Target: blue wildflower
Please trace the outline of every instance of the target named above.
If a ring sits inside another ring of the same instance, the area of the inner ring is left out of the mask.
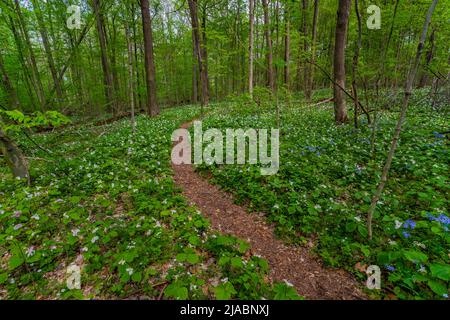
[[[409,219],[405,221],[403,225],[404,228],[406,229],[411,228],[413,230],[416,226],[416,222],[412,221],[414,220]]]
[[[450,223],[450,218],[443,214],[441,214],[436,220],[442,223],[442,224],[449,225]]]
[[[393,272],[397,269],[393,266],[389,265],[387,265],[386,263],[385,267],[388,271]]]
[[[444,294],[442,295],[443,297],[448,299],[448,294]]]
[[[438,132],[434,131],[433,134],[434,135],[436,139],[441,139],[445,138],[445,135],[442,134]]]
[[[402,232],[402,233],[405,238],[409,238],[411,235],[405,231]]]

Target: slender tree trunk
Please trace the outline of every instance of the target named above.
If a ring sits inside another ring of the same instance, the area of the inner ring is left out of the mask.
[[[58,104],[61,104],[63,101],[63,93],[61,84],[59,80],[57,71],[53,57],[51,46],[49,40],[48,33],[43,19],[42,12],[37,1],[36,0],[32,0],[32,2],[35,13],[38,22],[39,30],[41,35],[44,48],[46,54],[47,60],[54,84],[58,100]]]
[[[197,105],[199,96],[198,91],[198,80],[199,76],[198,67],[198,58],[197,47],[195,43],[195,37],[194,30],[192,30],[193,57],[192,82],[192,103]]]
[[[4,88],[4,89],[8,96],[8,100],[9,108],[12,109],[20,109],[20,105],[17,93],[11,82],[5,67],[2,55],[0,50],[0,77],[1,83]]]
[[[93,9],[96,16],[98,37],[101,51],[101,56],[103,72],[104,79],[105,93],[106,100],[108,109],[114,113],[116,112],[113,90],[113,82],[112,75],[108,59],[108,54],[107,49],[105,28],[104,19],[101,9],[100,0],[93,0]]]
[[[319,0],[314,0],[314,11],[312,27],[312,31],[311,48],[312,46],[311,60],[312,64],[308,64],[307,81],[306,86],[305,97],[308,102],[310,102],[312,97],[312,93],[314,84],[314,67],[310,67],[315,64],[316,60],[316,46],[317,30],[317,26],[319,10]]]
[[[191,19],[192,28],[194,35],[194,44],[196,48],[200,75],[201,81],[201,97],[202,113],[203,111],[203,107],[207,106],[209,102],[208,80],[208,76],[206,68],[204,66],[204,59],[202,56],[202,50],[201,45],[199,25],[198,14],[198,5],[197,0],[188,0],[189,8]]]
[[[15,5],[19,23],[20,29],[21,30],[25,40],[28,53],[28,57],[30,61],[31,73],[35,87],[37,96],[42,110],[45,104],[45,95],[43,87],[38,70],[35,56],[33,50],[32,45],[26,25],[26,23],[22,14],[20,5],[19,0],[15,0]]]
[[[435,49],[435,33],[436,31],[433,27],[429,40],[429,44],[430,46],[426,54],[425,63],[425,67],[428,68],[433,58],[434,53]],[[428,70],[423,70],[422,73],[419,83],[418,88],[422,88],[426,86],[428,81]]]
[[[202,52],[202,56],[203,66],[207,81],[207,91],[209,94],[210,90],[209,78],[208,65],[208,58],[207,39],[207,35],[206,31],[207,25],[206,6],[204,3],[202,13],[202,21],[201,28],[202,38],[200,43]]]
[[[268,0],[262,0],[263,9],[264,13],[264,27],[265,37],[267,48],[267,77],[268,87],[275,93],[275,81],[273,65],[273,48],[271,36],[270,18],[269,13]]]
[[[357,73],[359,61],[359,55],[361,47],[362,37],[362,26],[358,0],[355,0],[355,10],[357,18],[358,24],[358,36],[357,43],[355,47],[355,51],[353,59],[352,74],[352,89],[354,98],[354,122],[355,128],[358,128],[358,120],[359,100],[357,86]]]
[[[285,22],[285,33],[284,38],[285,36],[284,43],[285,41],[284,60],[285,65],[284,68],[284,83],[287,89],[289,89],[290,85],[290,17],[288,3],[286,3],[285,6],[285,14],[284,12],[285,18],[284,16]]]
[[[253,97],[254,79],[254,25],[254,12],[255,8],[254,7],[255,5],[254,0],[249,0],[249,28],[250,26],[249,35],[249,74],[248,83],[249,93],[251,97]]]
[[[309,51],[308,38],[307,39],[308,31],[308,0],[302,0],[302,21],[303,19],[302,26],[303,46],[302,50],[304,55],[306,56]],[[306,97],[306,95],[309,78],[309,66],[306,65],[304,57],[302,60],[303,60],[300,66],[302,68],[303,72],[303,91]]]
[[[372,223],[373,217],[377,204],[380,199],[388,178],[389,173],[400,136],[403,124],[406,118],[407,110],[409,104],[409,100],[411,95],[421,58],[432,16],[438,1],[439,0],[433,0],[428,11],[423,28],[421,37],[418,46],[415,59],[412,65],[406,81],[404,98],[402,104],[401,113],[394,133],[390,150],[382,173],[380,182],[373,198],[371,204],[368,214],[367,223],[369,240],[371,240],[373,236]]]
[[[126,36],[128,55],[128,93],[130,105],[131,113],[131,118],[132,132],[135,133],[136,131],[135,110],[134,87],[134,73],[133,68],[134,64],[133,57],[133,44],[131,40],[131,31],[127,19],[125,23]]]
[[[145,51],[146,82],[147,86],[147,92],[148,96],[147,103],[147,108],[149,115],[154,116],[158,115],[160,111],[157,101],[156,90],[156,71],[154,62],[153,43],[153,39],[150,13],[149,0],[141,0],[141,5],[143,28]]]
[[[339,4],[337,18],[335,41],[334,64],[334,74],[335,82],[339,85],[334,85],[335,118],[336,124],[342,124],[347,122],[348,120],[347,108],[345,94],[341,88],[345,88],[346,71],[345,68],[345,51],[348,26],[351,0],[339,0]]]

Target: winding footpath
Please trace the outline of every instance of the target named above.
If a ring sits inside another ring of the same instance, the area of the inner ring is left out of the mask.
[[[285,244],[274,236],[274,227],[267,222],[263,214],[249,213],[246,207],[235,205],[232,195],[211,184],[196,173],[191,165],[172,165],[176,184],[182,188],[184,196],[189,200],[190,204],[196,206],[211,222],[212,229],[247,241],[251,244],[252,254],[261,256],[270,263],[270,281],[287,281],[295,287],[298,293],[308,299],[323,300],[358,300],[367,298],[360,288],[360,284],[348,273],[342,270],[326,268],[316,259],[311,256],[309,248]],[[187,129],[191,126],[192,122],[183,124],[181,128]]]

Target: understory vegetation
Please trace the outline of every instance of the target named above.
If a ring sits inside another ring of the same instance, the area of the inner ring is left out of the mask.
[[[200,171],[212,174],[212,180],[226,190],[234,193],[238,202],[247,204],[252,211],[266,213],[269,220],[275,222],[280,236],[299,244],[305,244],[310,237],[317,237],[315,252],[328,266],[346,268],[362,281],[367,279],[366,270],[368,265],[379,265],[382,269],[382,295],[404,299],[420,299],[447,298],[450,278],[449,189],[448,181],[449,163],[448,137],[440,133],[448,122],[448,104],[442,109],[431,110],[424,90],[415,92],[413,98],[415,106],[411,109],[400,140],[398,152],[393,164],[385,194],[378,203],[375,217],[374,238],[368,242],[366,217],[388,150],[398,115],[398,109],[394,107],[379,113],[375,125],[367,125],[367,121],[362,117],[360,129],[349,126],[330,126],[332,119],[331,105],[316,107],[301,106],[281,108],[280,169],[277,175],[267,177],[261,175],[258,165],[232,165],[198,166]],[[231,98],[226,111],[211,113],[203,122],[204,130],[211,128],[221,128],[225,134],[225,128],[240,128],[244,129],[276,127],[277,120],[273,104],[258,105],[243,97]]]
[[[249,245],[244,241],[210,232],[209,223],[198,210],[188,205],[171,178],[170,153],[172,132],[184,121],[190,120],[200,112],[198,107],[169,110],[156,120],[145,116],[138,118],[137,134],[133,135],[129,121],[125,120],[102,126],[78,125],[35,136],[35,142],[52,151],[51,156],[38,149],[28,140],[23,140],[23,148],[29,153],[34,180],[31,188],[24,181],[13,179],[6,166],[0,165],[0,299],[95,299],[128,298],[157,299],[162,297],[170,299],[203,299],[207,298],[228,299],[277,299],[298,298],[295,290],[284,283],[270,284],[267,279],[268,265],[264,259],[248,254]],[[82,269],[82,290],[69,290],[66,285],[67,269],[72,263]]]

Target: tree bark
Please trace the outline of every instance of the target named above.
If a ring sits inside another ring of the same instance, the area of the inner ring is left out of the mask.
[[[28,164],[22,152],[12,140],[0,129],[0,147],[1,153],[3,153],[5,157],[6,161],[8,165],[11,169],[14,176],[15,177],[28,180],[27,181],[30,185],[30,179],[28,167]]]
[[[134,73],[133,68],[134,64],[133,57],[133,44],[131,40],[131,31],[127,19],[125,25],[128,56],[128,93],[130,105],[131,113],[131,120],[132,132],[135,133],[136,131],[135,111],[134,86]]]
[[[147,99],[147,109],[150,116],[155,116],[159,114],[160,110],[157,102],[156,91],[156,71],[154,62],[153,41],[152,29],[150,13],[149,0],[141,0],[141,6],[144,38],[145,54],[146,81],[148,98]]]
[[[108,58],[105,27],[103,13],[102,15],[101,9],[100,0],[93,0],[93,7],[96,18],[97,24],[97,29],[99,41],[101,52],[101,56],[103,72],[104,80],[105,92],[105,96],[107,101],[108,109],[114,113],[116,112],[113,90],[113,80]]]
[[[273,46],[271,36],[270,17],[269,15],[268,0],[262,0],[263,9],[264,13],[264,27],[265,37],[267,48],[267,82],[268,86],[273,93],[275,90],[275,80],[273,66]]]
[[[250,27],[249,34],[249,76],[248,81],[249,95],[253,98],[254,78],[254,15],[255,5],[254,0],[249,0],[249,29]]]
[[[372,223],[373,217],[377,204],[380,199],[388,178],[389,173],[400,136],[403,124],[406,118],[407,109],[409,104],[409,100],[411,95],[421,58],[429,27],[433,13],[437,4],[438,0],[433,0],[429,8],[424,24],[421,37],[418,46],[415,59],[412,65],[406,81],[404,98],[402,103],[401,112],[393,137],[391,147],[382,173],[380,182],[378,186],[375,194],[372,200],[370,208],[368,212],[367,224],[369,240],[371,240],[373,236]]]
[[[40,77],[36,61],[31,42],[26,25],[26,23],[22,14],[20,5],[19,0],[15,0],[15,5],[19,23],[20,29],[24,37],[28,51],[29,58],[31,70],[31,74],[41,109],[43,109],[45,104],[45,95],[42,83]]]
[[[311,58],[312,65],[314,65],[316,60],[316,48],[317,30],[317,26],[319,10],[319,0],[314,0],[314,11],[312,27],[312,34],[311,45],[312,49]],[[305,86],[306,86],[305,95],[306,100],[309,102],[311,101],[314,82],[314,69],[309,63],[308,65],[307,80]]]
[[[34,9],[38,24],[39,30],[42,40],[47,60],[54,84],[58,100],[58,104],[61,104],[63,101],[63,93],[61,84],[59,80],[58,75],[53,56],[51,46],[49,40],[47,29],[44,22],[42,12],[40,6],[36,0],[32,0],[33,7]]]
[[[290,17],[288,3],[286,3],[285,6],[284,18],[285,20],[285,29],[284,42],[285,46],[284,55],[284,83],[287,89],[289,89],[290,85]]]
[[[346,73],[345,66],[345,51],[349,17],[351,2],[351,0],[339,0],[339,5],[338,9],[335,39],[334,66],[334,74],[335,82],[339,85],[334,85],[335,118],[336,124],[342,124],[348,121],[347,107],[346,103],[345,94],[341,88],[345,88]]]
[[[196,49],[199,69],[201,81],[201,99],[202,111],[203,113],[203,108],[209,104],[208,78],[207,71],[205,67],[205,62],[202,53],[199,25],[198,14],[198,5],[197,0],[188,0],[189,8],[191,19],[192,28],[194,35],[194,45]]]
[[[4,88],[5,92],[7,93],[8,97],[9,108],[14,109],[19,109],[20,107],[19,101],[16,90],[14,88],[11,82],[5,67],[1,51],[0,52],[0,77],[1,83]]]

